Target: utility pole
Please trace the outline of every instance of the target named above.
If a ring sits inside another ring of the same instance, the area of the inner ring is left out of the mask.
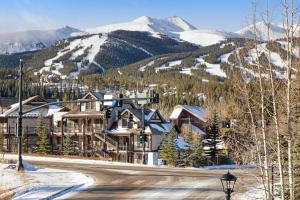
[[[146,164],[145,153],[145,121],[144,117],[145,119],[144,114],[145,116],[144,111],[144,104],[142,104],[142,164]]]
[[[22,91],[23,85],[22,87],[23,77],[23,61],[24,60],[20,59],[20,63],[19,80],[19,96],[18,94],[19,100],[19,106],[18,121],[17,125],[18,125],[17,131],[18,145],[18,153],[17,170],[19,171],[23,171],[24,169],[23,163],[22,160],[22,117],[23,113],[22,108],[22,95],[23,89]]]

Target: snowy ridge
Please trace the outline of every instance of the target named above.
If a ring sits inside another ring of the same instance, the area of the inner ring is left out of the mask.
[[[156,37],[160,37],[160,35],[165,35],[175,39],[192,43],[197,45],[206,46],[218,43],[228,38],[237,38],[241,36],[235,33],[230,33],[222,31],[212,30],[198,29],[193,26],[183,19],[177,16],[170,17],[165,19],[159,19],[153,18],[146,16],[142,16],[130,22],[116,24],[112,24],[88,29],[80,33],[81,35],[88,34],[103,33],[107,33],[118,30],[137,31],[149,32],[152,36]]]
[[[159,19],[153,18],[146,16],[142,16],[130,22],[116,24],[112,24],[94,28],[91,28],[84,31],[84,32],[89,34],[102,33],[106,33],[118,30],[137,31],[150,32],[153,36],[157,37],[161,37],[158,35],[162,34],[169,35],[173,35],[172,32],[179,32],[191,30],[195,29],[195,28],[184,20],[179,17],[172,17],[165,19]]]
[[[220,42],[229,38],[237,38],[241,37],[240,35],[233,33],[229,33],[221,31],[213,30],[193,30],[189,31],[186,31],[179,33],[179,38],[185,41],[196,44],[202,46],[207,46],[215,44]]]
[[[259,40],[268,40],[268,27],[266,23],[264,22],[257,22],[256,25],[256,29],[257,35]],[[273,40],[285,37],[285,32],[284,28],[281,27],[274,24],[270,24],[270,39]],[[254,36],[254,26],[252,25],[248,25],[250,26],[245,27],[238,31],[236,33],[244,37],[249,38],[253,38]]]

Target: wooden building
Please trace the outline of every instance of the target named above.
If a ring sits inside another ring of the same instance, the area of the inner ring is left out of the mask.
[[[208,126],[208,122],[211,117],[211,112],[204,109],[204,108],[196,106],[186,105],[178,105],[176,106],[175,106],[169,118],[182,135],[184,135],[189,132],[197,133],[202,135],[206,135]]]

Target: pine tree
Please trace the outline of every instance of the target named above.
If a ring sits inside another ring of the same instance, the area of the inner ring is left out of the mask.
[[[162,159],[166,161],[168,165],[176,166],[178,163],[178,152],[176,146],[176,130],[173,128],[170,132],[169,136],[167,138],[164,134],[162,142],[160,155]]]
[[[186,136],[186,140],[188,144],[188,145],[187,149],[185,149],[182,160],[183,160],[183,164],[186,166],[191,166],[192,164],[191,156],[192,152],[193,137],[193,133],[190,131],[189,131]]]
[[[38,153],[43,154],[47,154],[49,152],[50,148],[49,140],[47,135],[46,130],[43,123],[43,119],[42,116],[39,116],[38,121],[38,127],[37,131],[38,137],[37,149]]]
[[[162,141],[162,143],[160,147],[161,151],[160,152],[160,157],[164,160],[166,160],[164,161],[168,160],[168,141],[166,135],[167,134],[163,134]]]
[[[209,150],[208,149],[205,153],[210,157],[212,162],[215,163],[215,159],[216,159],[218,153],[217,144],[219,143],[217,139],[219,138],[219,123],[217,115],[215,111],[213,113],[213,118],[209,126],[207,141],[207,144],[206,144]]]
[[[65,139],[64,140],[64,155],[70,155],[75,154],[74,149],[75,149],[75,145],[73,140],[70,135],[66,135]]]
[[[199,167],[203,162],[203,147],[202,142],[203,140],[201,136],[199,135],[197,135],[197,139],[193,142],[191,152],[189,159],[190,163],[195,167]]]
[[[176,147],[176,136],[177,134],[175,129],[173,129],[175,128],[171,129],[170,133],[170,137],[168,142],[169,150],[169,160],[167,161],[169,165],[176,166],[178,162],[178,151]]]

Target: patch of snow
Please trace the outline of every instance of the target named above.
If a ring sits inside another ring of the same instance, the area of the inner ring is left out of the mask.
[[[94,183],[93,179],[83,174],[82,173],[64,170],[45,168],[39,168],[24,162],[25,171],[21,174],[14,169],[7,168],[8,165],[0,164],[0,175],[1,173],[0,187],[5,187],[8,189],[12,189],[16,190],[16,194],[14,195],[13,199],[17,200],[22,199],[45,199],[49,198],[53,199],[58,197],[69,192],[76,190],[78,191],[91,185]]]
[[[47,116],[50,116],[57,112],[61,109],[61,107],[56,105],[49,105],[48,108],[49,108],[48,111]]]
[[[139,68],[139,71],[144,72],[146,68],[147,67],[153,65],[155,61],[153,60],[151,61],[145,65]]]
[[[161,70],[171,69],[172,67],[176,66],[181,65],[182,61],[183,60],[174,60],[176,61],[171,61],[166,64],[161,65],[163,66],[157,67],[155,68],[155,72],[157,73]]]
[[[177,60],[169,62],[169,65],[170,67],[174,66],[181,65],[182,61],[183,60]]]
[[[200,56],[197,60],[200,64],[204,64],[206,65],[206,69],[205,70],[212,75],[213,75],[226,78],[227,76],[225,72],[221,69],[220,64],[214,64],[208,63],[204,60],[204,56]]]
[[[247,169],[256,168],[257,166],[253,164],[250,164],[246,165],[219,165],[209,166],[205,166],[204,169],[213,170],[217,170],[221,169],[223,170],[238,169]]]
[[[179,107],[174,109],[169,117],[171,119],[177,119],[181,113],[183,109],[182,107]]]

